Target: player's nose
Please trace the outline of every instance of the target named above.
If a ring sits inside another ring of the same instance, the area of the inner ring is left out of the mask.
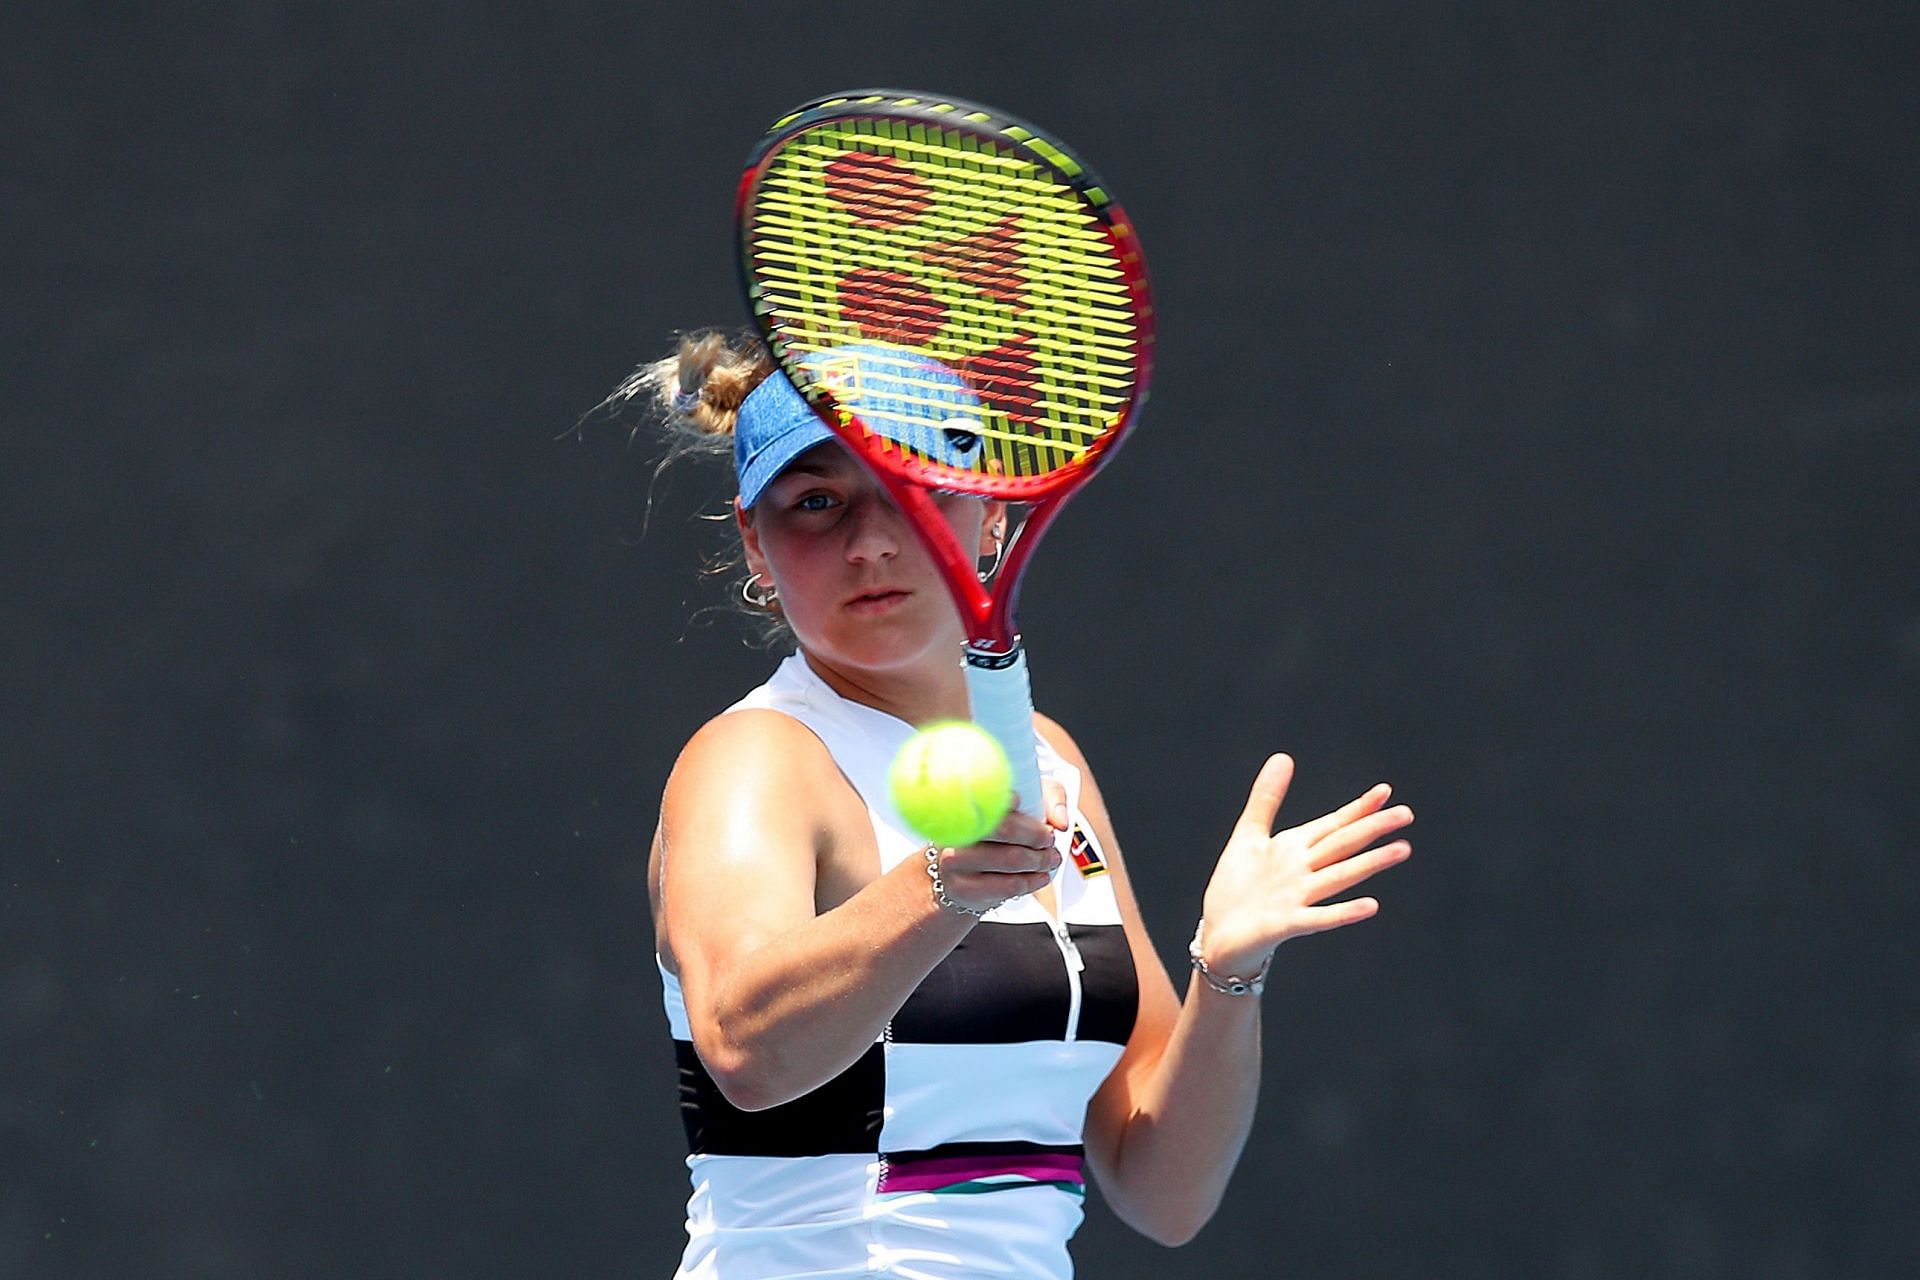
[[[907,532],[902,526],[900,515],[883,495],[876,493],[863,496],[851,504],[848,519],[849,530],[847,554],[849,561],[868,562],[897,555]]]

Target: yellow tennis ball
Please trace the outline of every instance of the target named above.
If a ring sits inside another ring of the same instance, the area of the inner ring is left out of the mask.
[[[990,734],[968,721],[950,721],[927,726],[910,738],[895,758],[889,771],[890,794],[896,811],[922,837],[941,847],[974,844],[995,830],[1012,804],[1012,770],[1003,749]]]

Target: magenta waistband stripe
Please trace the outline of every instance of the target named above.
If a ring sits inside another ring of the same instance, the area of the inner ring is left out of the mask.
[[[877,1189],[883,1192],[931,1191],[964,1183],[998,1177],[1015,1177],[1037,1182],[1061,1182],[1084,1183],[1083,1161],[1079,1155],[1021,1152],[1002,1155],[976,1155],[899,1160],[890,1158]]]

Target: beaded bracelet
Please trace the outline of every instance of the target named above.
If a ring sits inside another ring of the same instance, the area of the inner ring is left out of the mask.
[[[1198,923],[1189,947],[1189,956],[1192,967],[1209,988],[1221,994],[1233,996],[1261,995],[1272,963],[1272,953],[1263,961],[1257,973],[1250,978],[1228,975],[1215,975],[1208,967],[1201,948],[1201,934],[1204,927],[1204,919]]]
[[[939,871],[937,848],[930,843],[925,850],[926,870],[932,882],[933,895],[938,905],[950,911],[978,918],[984,917],[995,907],[976,909],[965,906],[952,900],[948,896]]]

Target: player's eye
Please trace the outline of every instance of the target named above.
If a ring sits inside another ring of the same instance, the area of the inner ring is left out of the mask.
[[[828,510],[834,505],[834,499],[826,493],[815,492],[803,495],[793,504],[795,509],[813,512],[820,512]]]

